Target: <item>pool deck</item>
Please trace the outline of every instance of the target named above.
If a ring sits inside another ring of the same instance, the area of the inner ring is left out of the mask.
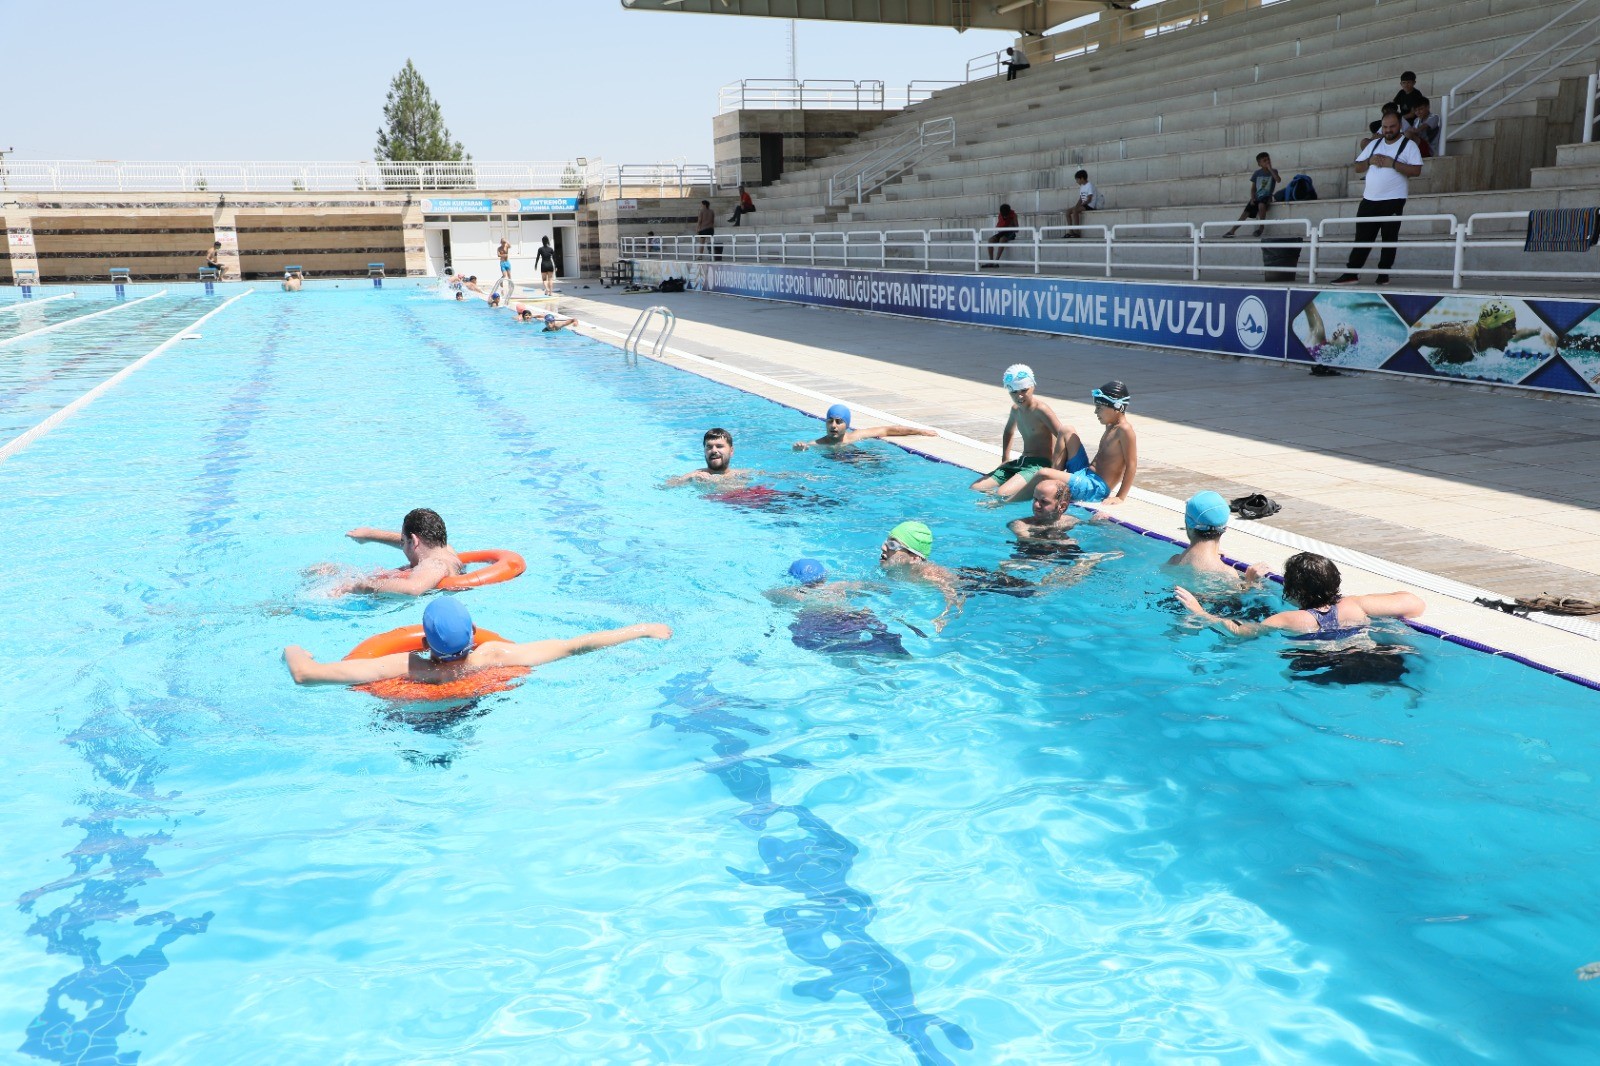
[[[1042,396],[1083,435],[1092,455],[1099,433],[1087,392],[1113,377],[1129,384],[1141,449],[1135,498],[1110,510],[1118,519],[1181,539],[1181,500],[1205,488],[1230,498],[1260,491],[1279,501],[1282,512],[1263,522],[1236,522],[1222,542],[1227,555],[1280,566],[1307,539],[1376,557],[1365,565],[1341,560],[1349,592],[1412,587],[1429,602],[1425,623],[1584,677],[1600,680],[1600,618],[1544,624],[1476,607],[1457,583],[1512,598],[1548,594],[1600,598],[1600,401],[1372,374],[1313,378],[1303,365],[1182,353],[700,293],[627,295],[569,281],[561,287],[562,310],[598,328],[583,331],[616,344],[646,306],[661,304],[679,316],[668,362],[819,415],[834,400],[940,430],[942,437],[909,439],[916,448],[974,469],[991,469],[1010,402],[999,381],[1005,366],[1020,361],[1034,368]],[[1391,564],[1424,572],[1415,583],[1398,580]],[[884,421],[857,416],[857,426]]]

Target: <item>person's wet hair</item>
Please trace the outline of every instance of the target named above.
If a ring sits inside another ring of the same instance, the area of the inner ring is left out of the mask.
[[[1310,610],[1329,606],[1340,598],[1341,576],[1337,567],[1330,559],[1314,553],[1303,552],[1291,557],[1284,568],[1283,593],[1285,598],[1302,609]]]
[[[703,444],[709,442],[714,439],[720,439],[725,440],[731,447],[733,444],[733,439],[730,432],[721,428],[711,428],[703,436]]]
[[[1209,541],[1219,541],[1225,530],[1225,526],[1217,528],[1206,528],[1202,529],[1190,528],[1189,532],[1194,542]]]
[[[415,535],[426,545],[440,547],[447,545],[448,541],[445,523],[436,511],[426,508],[416,508],[406,514],[403,521],[401,531],[403,537]]]

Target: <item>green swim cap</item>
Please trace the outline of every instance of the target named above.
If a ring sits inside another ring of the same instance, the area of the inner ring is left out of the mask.
[[[920,521],[904,521],[892,529],[888,536],[924,559],[930,558],[933,546],[933,535],[928,526]]]

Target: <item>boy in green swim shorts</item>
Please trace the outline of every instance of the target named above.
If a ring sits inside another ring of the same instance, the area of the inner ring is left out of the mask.
[[[1052,408],[1036,396],[1036,381],[1030,367],[1017,363],[1005,371],[1002,382],[1010,394],[1013,406],[1002,434],[1002,465],[972,483],[971,488],[1007,501],[1013,499],[1045,469],[1082,469],[1088,465],[1081,442],[1073,428],[1060,421]],[[1022,453],[1017,459],[1009,459],[1012,437],[1021,433]]]

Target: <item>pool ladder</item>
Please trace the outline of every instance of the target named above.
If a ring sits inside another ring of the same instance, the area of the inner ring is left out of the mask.
[[[642,312],[630,330],[624,345],[624,351],[636,358],[645,344],[645,336],[655,316],[661,315],[660,328],[652,343],[647,347],[647,354],[658,359],[662,357],[672,336],[676,326],[676,316],[672,310],[662,305],[653,305]]]

